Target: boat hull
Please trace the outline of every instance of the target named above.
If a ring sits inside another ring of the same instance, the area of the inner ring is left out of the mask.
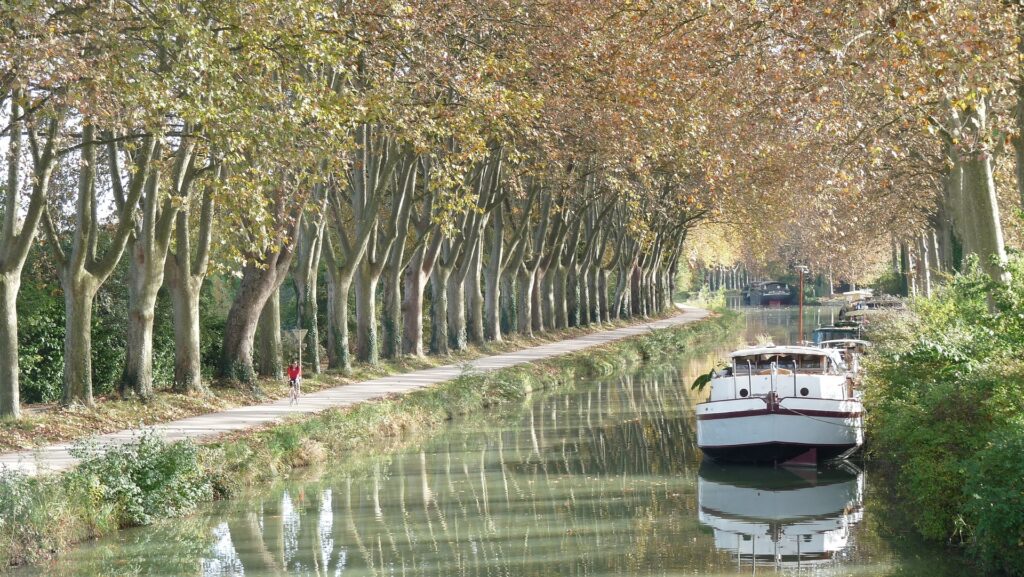
[[[698,405],[697,416],[698,445],[707,456],[717,461],[753,463],[780,463],[794,460],[818,462],[849,456],[863,444],[861,404],[856,400],[785,398],[774,402],[768,399],[755,398],[711,402]]]

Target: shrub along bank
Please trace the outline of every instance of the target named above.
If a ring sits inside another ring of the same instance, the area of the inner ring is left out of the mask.
[[[627,369],[634,363],[668,357],[684,351],[717,343],[737,326],[737,313],[725,312],[711,319],[682,327],[663,330],[570,355],[482,374],[471,373],[430,388],[345,409],[332,410],[265,429],[233,436],[201,447],[190,442],[168,443],[150,433],[141,433],[137,444],[102,451],[87,443],[78,450],[83,462],[73,470],[58,476],[35,478],[0,472],[0,566],[34,562],[55,555],[72,544],[124,528],[188,514],[202,503],[230,496],[243,489],[287,474],[294,468],[330,461],[350,452],[364,451],[389,439],[409,438],[410,433],[427,432],[458,415],[497,405],[521,402],[534,390],[571,385],[580,378],[595,377]]]
[[[1019,258],[1013,264],[1012,284],[995,284],[975,268],[952,279],[931,298],[914,300],[909,313],[882,320],[873,331],[874,348],[866,365],[868,378],[866,396],[871,456],[892,464],[900,500],[918,532],[927,538],[963,545],[986,570],[1024,576],[1024,418],[1024,359],[1024,266]]]

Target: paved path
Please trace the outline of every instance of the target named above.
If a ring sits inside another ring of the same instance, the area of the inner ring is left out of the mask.
[[[304,395],[298,403],[291,405],[288,399],[201,415],[156,425],[151,428],[168,440],[208,439],[227,433],[280,422],[290,416],[320,412],[330,408],[345,407],[394,393],[398,394],[450,380],[463,374],[468,364],[475,372],[485,372],[566,354],[659,329],[690,323],[710,316],[707,310],[680,306],[681,313],[671,318],[591,334],[576,338],[486,357],[465,363],[448,365],[339,386]],[[59,443],[32,450],[0,455],[0,467],[19,471],[31,475],[66,470],[77,462],[69,453],[72,443]],[[132,442],[139,434],[138,430],[125,430],[96,437],[101,445],[117,445]]]

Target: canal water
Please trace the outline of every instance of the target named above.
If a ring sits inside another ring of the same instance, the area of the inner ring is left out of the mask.
[[[572,390],[539,394],[518,406],[453,422],[444,431],[395,451],[344,460],[342,464],[205,509],[200,515],[131,531],[78,548],[52,565],[21,570],[17,575],[88,576],[496,576],[648,576],[757,574],[938,576],[965,574],[964,568],[944,551],[921,547],[885,512],[885,489],[863,464],[849,463],[815,470],[718,466],[702,462],[696,443],[690,382],[738,344],[770,335],[777,344],[795,339],[797,319],[792,309],[748,310],[746,331],[716,349],[576,386]],[[808,330],[834,312],[814,308],[804,320]]]

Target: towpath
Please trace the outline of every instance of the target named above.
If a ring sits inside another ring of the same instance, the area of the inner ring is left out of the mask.
[[[235,408],[155,425],[150,428],[168,440],[205,440],[225,434],[276,423],[292,416],[316,413],[331,408],[342,408],[391,394],[401,394],[456,378],[468,369],[475,372],[486,372],[563,355],[660,329],[683,325],[706,318],[710,312],[698,308],[680,307],[680,312],[673,317],[590,334],[580,337],[481,358],[465,363],[448,365],[339,386],[304,395],[298,403],[291,405],[288,398],[263,404]],[[77,461],[69,452],[73,443],[58,443],[30,450],[0,455],[0,469],[15,470],[30,475],[63,471],[73,466]],[[125,430],[95,437],[102,447],[129,443],[137,439],[138,430]]]

